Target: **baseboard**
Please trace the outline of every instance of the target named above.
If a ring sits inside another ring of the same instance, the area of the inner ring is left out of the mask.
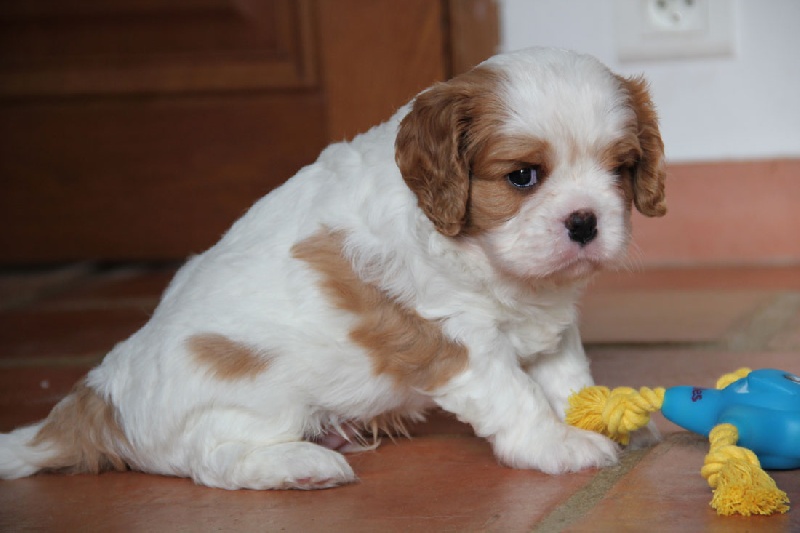
[[[800,159],[780,159],[776,160],[671,164],[668,169],[667,190],[668,213],[664,218],[648,219],[637,213],[634,218],[634,243],[632,257],[643,266],[715,266],[800,264]]]

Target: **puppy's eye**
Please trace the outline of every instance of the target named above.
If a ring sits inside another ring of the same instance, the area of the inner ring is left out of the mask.
[[[522,189],[528,188],[534,186],[538,181],[538,169],[535,167],[526,167],[510,173],[506,176],[507,179],[514,187]]]

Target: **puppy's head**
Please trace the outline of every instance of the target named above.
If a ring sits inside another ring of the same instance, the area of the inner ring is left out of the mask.
[[[656,114],[643,79],[618,77],[593,58],[564,51],[533,49],[494,57],[466,74],[436,85],[419,95],[400,126],[396,143],[396,160],[404,180],[417,197],[419,206],[442,235],[479,243],[497,269],[519,278],[578,277],[622,259],[629,239],[631,204],[647,216],[662,216],[666,211],[664,199],[664,154]]]

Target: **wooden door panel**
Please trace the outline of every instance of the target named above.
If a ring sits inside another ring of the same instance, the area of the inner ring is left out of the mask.
[[[335,141],[348,139],[389,118],[395,110],[433,82],[443,80],[446,75],[443,53],[444,39],[442,30],[443,14],[441,3],[428,0],[319,0],[319,8],[321,61],[325,66],[322,70],[322,83],[329,98],[328,115],[328,137]]]
[[[231,98],[160,99],[149,102],[112,101],[25,105],[4,110],[0,117],[0,181],[0,258],[4,262],[33,262],[50,260],[179,258],[206,249],[252,202],[293,175],[300,167],[314,160],[325,144],[323,100],[318,94],[259,95]]]
[[[230,90],[245,90],[313,86],[317,81],[309,0],[106,0],[102,2],[87,0],[18,0],[5,2],[0,17],[0,96],[64,96],[94,94],[167,93]]]

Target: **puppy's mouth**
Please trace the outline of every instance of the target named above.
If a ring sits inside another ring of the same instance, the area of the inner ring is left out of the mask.
[[[588,277],[599,271],[617,268],[624,260],[624,246],[617,250],[609,250],[599,235],[601,228],[596,227],[584,234],[569,236],[569,241],[563,244],[552,265],[552,277],[564,280],[576,280]]]
[[[606,262],[600,260],[582,257],[567,262],[563,264],[554,272],[553,277],[558,279],[567,280],[576,280],[588,277],[598,272],[607,268]]]

